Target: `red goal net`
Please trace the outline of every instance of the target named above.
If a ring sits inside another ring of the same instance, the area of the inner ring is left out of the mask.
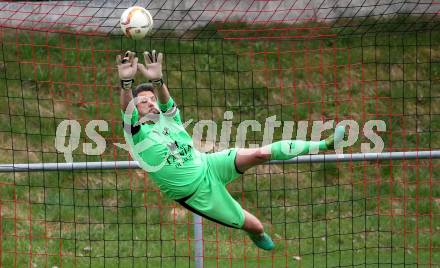
[[[62,1],[0,2],[0,267],[178,267],[190,267],[200,256],[205,267],[415,267],[436,267],[440,265],[440,209],[439,162],[436,158],[364,161],[349,160],[354,153],[437,151],[440,146],[440,82],[440,3],[429,1],[251,1],[245,0],[175,1],[137,1],[153,14],[154,28],[149,38],[136,41],[123,37],[119,27],[119,16],[132,4],[125,1]],[[244,233],[203,219],[203,239],[195,239],[192,214],[164,196],[141,169],[68,169],[65,163],[102,163],[132,160],[125,147],[119,104],[119,84],[114,56],[128,50],[140,53],[153,49],[163,52],[165,81],[181,112],[183,121],[190,121],[188,129],[191,135],[197,123],[208,120],[217,126],[213,140],[203,135],[201,145],[213,152],[220,148],[222,129],[230,123],[229,147],[236,146],[239,127],[247,120],[255,120],[261,128],[248,128],[245,145],[262,143],[266,136],[265,126],[275,119],[282,123],[273,129],[273,140],[295,138],[301,125],[308,130],[300,139],[313,139],[314,123],[351,121],[359,129],[359,140],[344,150],[346,161],[263,165],[251,169],[227,187],[233,197],[246,209],[259,217],[276,244],[275,251],[260,251]],[[15,165],[53,163],[50,170],[9,169]],[[365,131],[372,123],[382,143],[372,143]],[[195,248],[201,244],[204,251],[195,254]]]

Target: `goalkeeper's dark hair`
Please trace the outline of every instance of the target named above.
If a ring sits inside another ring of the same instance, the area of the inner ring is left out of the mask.
[[[146,91],[149,91],[155,94],[153,85],[150,83],[141,83],[143,84],[139,84],[136,88],[132,90],[133,97],[137,97],[139,93]]]

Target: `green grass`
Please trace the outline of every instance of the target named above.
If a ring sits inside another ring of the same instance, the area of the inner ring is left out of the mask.
[[[0,163],[45,162],[64,162],[63,155],[55,151],[54,140],[57,125],[64,119],[80,120],[82,128],[80,147],[74,151],[73,161],[127,160],[126,152],[113,146],[112,142],[122,142],[122,130],[120,126],[118,80],[114,64],[115,54],[128,49],[140,52],[154,48],[166,54],[166,81],[186,120],[213,119],[218,125],[218,135],[224,111],[234,111],[232,137],[235,137],[238,123],[246,119],[256,119],[263,124],[266,117],[276,115],[278,120],[308,121],[352,118],[362,126],[369,119],[383,119],[387,125],[387,133],[381,135],[388,150],[439,148],[438,87],[436,82],[440,79],[440,33],[416,28],[417,31],[365,32],[325,39],[307,39],[277,42],[222,40],[218,34],[208,38],[188,39],[152,39],[141,43],[114,36],[94,37],[69,34],[50,34],[2,29],[4,37],[1,50],[0,95]],[[206,267],[226,266],[241,267],[267,266],[310,267],[316,266],[405,267],[440,263],[437,251],[440,246],[438,216],[440,212],[438,187],[430,182],[438,178],[437,161],[410,161],[322,164],[258,167],[230,185],[230,191],[244,207],[257,214],[276,241],[277,249],[271,253],[258,251],[241,231],[229,229],[204,221],[204,254]],[[1,264],[5,267],[23,266],[104,267],[185,267],[194,265],[192,216],[161,195],[141,171],[94,171],[90,172],[45,172],[0,174],[1,248]],[[110,131],[100,133],[106,138],[107,148],[103,157],[87,156],[82,153],[82,142],[91,142],[84,134],[85,123],[95,119],[107,120]],[[247,133],[253,144],[262,140],[263,133]],[[359,152],[363,138],[348,152]],[[275,130],[275,139],[281,139],[280,128]],[[227,27],[246,27],[246,25],[227,25]],[[329,30],[340,35],[337,28]],[[174,210],[182,215],[174,217]]]

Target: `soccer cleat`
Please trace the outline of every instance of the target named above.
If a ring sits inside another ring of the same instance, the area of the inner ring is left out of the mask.
[[[261,235],[250,233],[248,231],[248,234],[251,240],[253,241],[256,246],[262,249],[267,250],[272,250],[275,246],[271,238],[268,234],[264,233]]]
[[[333,150],[336,143],[338,143],[342,141],[346,135],[345,134],[345,127],[341,126],[338,126],[335,130],[334,134],[331,135],[326,139],[325,140],[326,145],[328,150]]]

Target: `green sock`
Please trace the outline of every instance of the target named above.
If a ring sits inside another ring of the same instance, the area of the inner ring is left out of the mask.
[[[295,157],[301,155],[306,154],[317,149],[322,150],[327,150],[326,140],[316,141],[290,140],[283,140],[271,144],[271,160],[287,160]]]
[[[335,149],[335,143],[340,142],[345,138],[345,127],[341,126],[338,126],[335,130],[334,134],[330,135],[325,141],[327,149],[331,150]]]
[[[246,231],[247,234],[253,239],[261,239],[259,238],[263,237],[264,233],[258,234],[257,234],[250,232]]]

